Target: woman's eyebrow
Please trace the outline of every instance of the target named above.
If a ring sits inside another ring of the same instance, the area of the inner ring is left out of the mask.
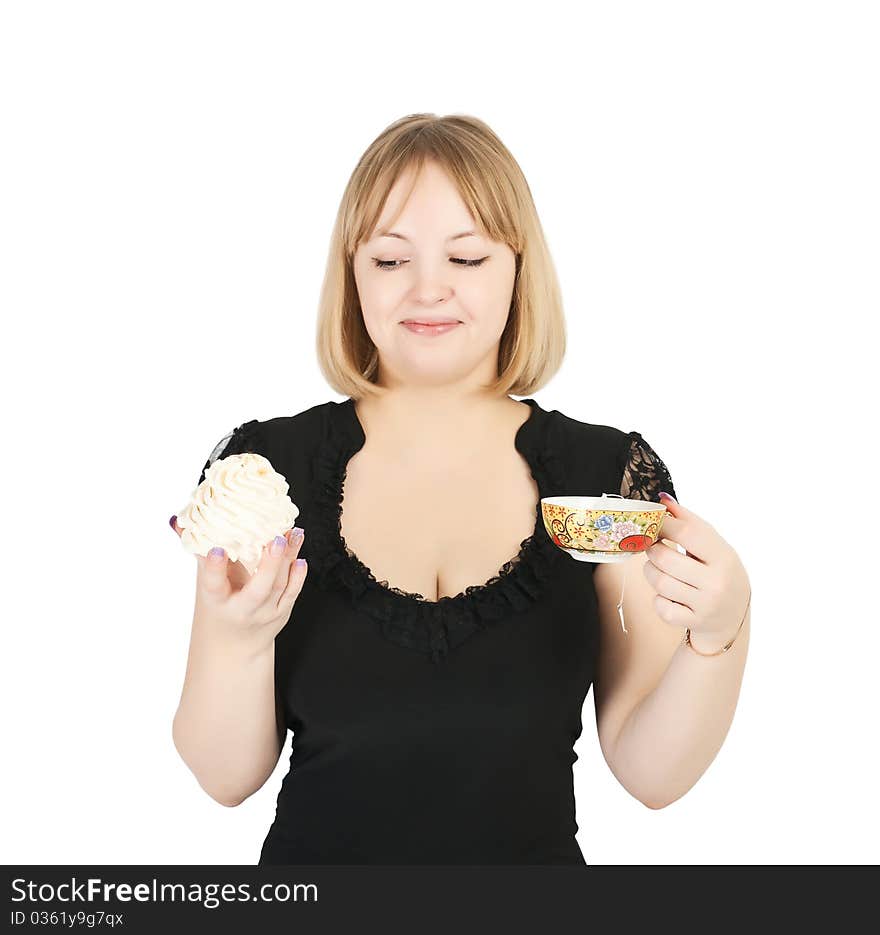
[[[378,239],[382,237],[391,237],[403,240],[407,242],[412,242],[406,237],[400,233],[392,231],[379,230],[374,239]],[[474,230],[457,233],[447,238],[447,242],[471,236],[478,236]]]

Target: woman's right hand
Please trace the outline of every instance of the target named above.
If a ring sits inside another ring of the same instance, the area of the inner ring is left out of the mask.
[[[230,563],[226,553],[220,558],[195,555],[198,565],[194,618],[222,638],[267,646],[286,624],[306,578],[307,564],[297,565],[296,561],[303,539],[294,536],[292,529],[276,540],[284,546],[278,555],[272,554],[271,543],[264,545],[258,567],[252,576],[239,562]],[[175,516],[171,527],[180,535]]]

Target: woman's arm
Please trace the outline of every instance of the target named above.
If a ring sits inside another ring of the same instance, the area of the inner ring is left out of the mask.
[[[637,703],[623,723],[611,752],[614,773],[625,786],[651,808],[663,808],[684,795],[700,778],[717,755],[731,726],[738,700],[748,649],[750,622],[750,609],[742,628],[729,650],[717,656],[700,656],[681,641],[658,685]],[[711,646],[693,634],[692,643],[702,653],[713,652],[724,644],[719,641]]]
[[[280,707],[276,704],[274,677],[274,642],[254,644],[240,640],[232,644],[220,640],[207,621],[200,621],[196,614],[193,623],[184,687],[173,725],[173,737],[176,748],[205,791],[223,805],[236,806],[260,788],[274,771],[286,737],[286,727]]]
[[[744,567],[733,549],[698,515],[670,499],[663,522],[663,535],[682,545],[685,555],[659,542],[641,556],[635,555],[622,565],[599,566],[594,577],[600,612],[600,655],[594,693],[601,746],[611,770],[628,791],[651,808],[662,808],[681,797],[697,782],[720,750],[732,722],[744,673],[750,630],[750,588]],[[622,632],[616,609],[626,573],[626,633]],[[693,649],[683,643],[684,626],[690,627]],[[715,657],[700,654],[717,652],[734,636],[732,647]]]

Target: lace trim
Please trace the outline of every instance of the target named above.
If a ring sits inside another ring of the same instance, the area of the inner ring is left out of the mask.
[[[633,431],[627,434],[618,470],[622,472],[620,492],[623,497],[627,498],[658,502],[660,490],[666,491],[678,500],[670,473],[665,464],[639,432]]]
[[[518,431],[516,446],[528,462],[539,489],[535,530],[521,542],[519,553],[483,584],[469,586],[461,593],[434,601],[377,580],[368,567],[345,545],[341,527],[343,490],[348,461],[364,442],[351,399],[327,405],[352,408],[328,409],[328,433],[316,456],[310,535],[311,573],[319,586],[326,589],[340,588],[348,594],[352,606],[369,614],[377,622],[384,637],[402,646],[428,654],[436,664],[470,635],[528,607],[539,599],[556,563],[564,557],[544,531],[539,499],[565,487],[562,459],[535,438],[544,412],[535,407]]]

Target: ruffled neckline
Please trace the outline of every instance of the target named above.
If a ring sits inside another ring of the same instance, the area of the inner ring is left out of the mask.
[[[456,595],[433,601],[418,593],[406,591],[377,580],[370,569],[346,546],[341,527],[344,485],[348,461],[367,441],[351,396],[344,401],[327,403],[325,433],[315,457],[312,521],[309,530],[310,574],[323,589],[342,589],[356,609],[366,612],[377,622],[384,637],[397,644],[429,655],[434,663],[440,662],[468,636],[528,607],[540,598],[555,566],[564,556],[547,535],[541,515],[540,498],[557,494],[565,487],[562,463],[547,435],[552,415],[531,398],[520,400],[532,408],[528,418],[520,425],[515,436],[514,446],[527,462],[539,490],[533,533],[521,542],[517,555],[503,564],[496,574],[484,583],[472,585]]]

